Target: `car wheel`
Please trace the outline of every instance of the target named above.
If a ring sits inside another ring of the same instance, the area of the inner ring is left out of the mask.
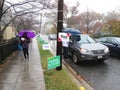
[[[77,64],[78,62],[78,57],[76,53],[73,53],[73,54],[72,58],[73,62]]]

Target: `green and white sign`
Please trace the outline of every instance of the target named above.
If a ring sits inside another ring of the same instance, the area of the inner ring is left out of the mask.
[[[48,58],[48,70],[55,68],[59,66],[60,66],[60,56],[56,56],[54,57]]]

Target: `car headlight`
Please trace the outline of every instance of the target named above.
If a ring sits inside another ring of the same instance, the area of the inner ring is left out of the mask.
[[[89,50],[81,48],[80,51],[82,54],[93,54],[93,52]]]
[[[107,48],[105,48],[104,53],[108,53],[109,51],[109,49]]]

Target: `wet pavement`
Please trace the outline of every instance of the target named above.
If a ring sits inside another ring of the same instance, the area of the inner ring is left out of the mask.
[[[21,51],[18,51],[20,52],[16,54],[15,58],[14,58],[3,68],[4,69],[0,71],[0,90],[46,90],[45,85],[44,77],[42,68],[40,60],[40,56],[39,53],[36,39],[34,38],[31,44],[30,45],[29,53],[30,51],[30,57],[29,61],[25,61],[23,57],[23,55]]]
[[[105,63],[89,62],[85,62],[77,64],[74,64],[72,60],[66,60],[66,62],[70,64],[73,69],[80,74],[83,79],[91,85],[94,89],[95,90],[120,90],[120,70],[119,72],[120,68],[120,59],[113,57],[111,57],[104,62]]]

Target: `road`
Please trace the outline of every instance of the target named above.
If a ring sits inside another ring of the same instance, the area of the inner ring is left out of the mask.
[[[104,62],[104,63],[88,62],[81,63],[77,64],[74,64],[72,60],[69,59],[65,61],[76,71],[76,72],[80,74],[83,79],[87,82],[96,90],[120,90],[120,59],[118,59],[114,57],[111,57]],[[54,40],[48,42],[50,43],[50,44],[53,49],[56,50],[56,41]]]
[[[85,63],[75,64],[70,60],[66,60],[68,64],[69,63],[73,69],[81,75],[83,79],[89,83],[95,90],[120,90],[120,70],[119,72],[120,66],[120,60],[116,58],[112,57],[111,57],[108,59],[103,63],[87,62]]]

